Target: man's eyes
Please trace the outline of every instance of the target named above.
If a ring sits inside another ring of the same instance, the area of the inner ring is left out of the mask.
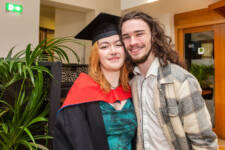
[[[123,40],[131,38],[128,36],[123,36],[122,38]]]
[[[142,32],[138,33],[137,33],[132,36],[136,37],[141,37],[145,34]],[[130,36],[126,35],[127,36],[122,36],[122,39],[125,40],[130,39]]]
[[[137,33],[136,36],[139,37],[145,34],[143,33]]]

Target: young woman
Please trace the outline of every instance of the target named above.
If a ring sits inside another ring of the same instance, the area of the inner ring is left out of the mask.
[[[128,84],[128,71],[125,63],[125,53],[124,48],[120,40],[117,25],[119,17],[107,14],[101,13],[84,29],[74,38],[92,40],[93,46],[91,53],[89,65],[89,75],[81,73],[74,83],[70,90],[62,107],[58,112],[55,126],[54,137],[54,144],[53,149],[56,150],[133,150],[133,143],[136,131],[136,118],[131,99],[131,95],[130,88]]]

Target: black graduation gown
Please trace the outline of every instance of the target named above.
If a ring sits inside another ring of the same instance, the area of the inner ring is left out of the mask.
[[[102,115],[98,102],[89,102],[89,103],[67,106],[60,111],[58,112],[55,124],[53,144],[53,150],[109,150],[109,148],[106,133]]]

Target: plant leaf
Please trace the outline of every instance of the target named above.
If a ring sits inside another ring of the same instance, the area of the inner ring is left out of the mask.
[[[35,146],[36,147],[37,147],[34,139],[32,134],[31,133],[28,128],[24,127],[26,128],[23,128],[24,130],[30,138]]]
[[[50,150],[48,148],[40,144],[29,143],[34,146],[35,146],[40,149],[43,150]]]
[[[12,110],[13,109],[11,105],[5,101],[4,100],[0,100],[0,103],[2,103],[8,106],[8,108]]]
[[[25,55],[26,59],[26,63],[27,65],[31,65],[32,62],[30,61],[31,49],[31,44],[28,44],[26,48],[26,57]]]
[[[13,48],[14,50],[15,46],[11,48],[7,55],[6,60],[11,60],[12,56]]]
[[[32,147],[36,145],[30,143],[30,142],[25,141],[27,140],[22,140],[19,142],[25,146],[26,147],[30,149],[28,150],[33,150],[33,148]]]
[[[0,112],[0,118],[6,113],[7,113],[9,109],[6,109]]]
[[[20,62],[18,63],[17,64],[18,70],[20,75],[22,75],[22,63]]]
[[[33,72],[32,72],[30,67],[26,66],[26,68],[29,74],[31,81],[33,85],[34,86],[35,86],[34,77]]]
[[[8,132],[8,127],[6,123],[1,124],[2,126],[2,128],[5,134],[9,133]]]
[[[9,71],[11,74],[14,64],[15,64],[15,60],[14,62],[13,60],[9,62]]]
[[[43,117],[37,117],[33,119],[27,126],[28,127],[33,124],[37,123],[38,122],[44,122],[49,120]]]
[[[25,53],[25,50],[22,50],[20,51],[13,56],[13,59],[16,60],[22,60],[21,55],[22,57]]]

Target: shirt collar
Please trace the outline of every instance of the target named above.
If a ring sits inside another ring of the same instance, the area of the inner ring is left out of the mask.
[[[145,77],[147,77],[151,75],[156,76],[158,75],[159,61],[157,57],[153,60],[153,61],[147,72],[147,73]],[[134,69],[134,74],[136,75],[140,75],[141,73],[138,67],[136,65]]]

